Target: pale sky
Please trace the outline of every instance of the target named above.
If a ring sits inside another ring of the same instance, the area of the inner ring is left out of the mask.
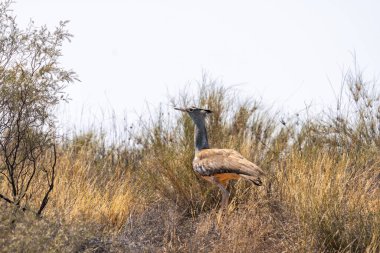
[[[64,45],[62,64],[76,71],[82,82],[71,86],[68,90],[72,100],[64,109],[63,124],[82,124],[86,121],[104,121],[101,111],[107,114],[111,108],[119,119],[126,113],[131,120],[148,104],[154,107],[166,102],[167,93],[174,95],[187,84],[201,79],[202,71],[208,72],[212,77],[221,79],[226,86],[236,85],[243,96],[260,99],[266,104],[281,108],[286,112],[300,110],[310,103],[315,107],[334,102],[334,93],[340,89],[343,71],[352,65],[355,51],[360,67],[365,70],[365,76],[371,81],[380,75],[380,1],[336,1],[332,0],[314,1],[245,1],[197,0],[187,1],[173,0],[99,1],[18,0],[13,6],[19,24],[26,24],[30,18],[38,25],[46,24],[52,28],[61,20],[71,20],[67,28],[74,36],[72,42]]]

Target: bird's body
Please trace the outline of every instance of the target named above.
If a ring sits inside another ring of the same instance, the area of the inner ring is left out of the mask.
[[[234,179],[238,179],[242,177],[251,181],[256,185],[261,185],[260,175],[261,176],[264,174],[258,166],[243,157],[241,154],[234,150],[230,149],[203,149],[195,154],[193,162],[193,168],[196,173],[203,177],[209,177],[214,176],[223,185],[227,186],[229,180]]]
[[[222,206],[226,207],[228,203],[229,193],[226,188],[228,184],[229,180],[243,178],[250,181],[258,186],[263,185],[259,176],[264,176],[264,172],[256,165],[243,157],[241,154],[234,150],[230,149],[219,149],[209,148],[207,133],[205,125],[205,119],[207,114],[212,112],[209,110],[193,107],[184,109],[176,108],[175,109],[188,113],[191,117],[195,124],[194,138],[195,142],[195,154],[193,162],[193,168],[195,172],[203,178],[219,187],[223,193]]]

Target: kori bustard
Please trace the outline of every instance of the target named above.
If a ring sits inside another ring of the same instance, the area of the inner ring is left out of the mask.
[[[242,178],[250,181],[257,186],[261,186],[262,184],[260,177],[265,175],[263,171],[256,165],[243,157],[241,154],[234,150],[230,149],[215,149],[209,147],[206,127],[205,123],[206,115],[212,113],[211,110],[194,107],[184,108],[179,108],[175,107],[174,109],[184,112],[187,112],[195,124],[194,138],[195,146],[195,155],[193,161],[193,168],[195,172],[203,178],[219,187],[222,193],[222,208],[226,208],[228,206],[229,192],[227,191],[227,187],[229,180]]]

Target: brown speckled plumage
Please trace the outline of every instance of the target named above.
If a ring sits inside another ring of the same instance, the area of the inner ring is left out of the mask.
[[[214,176],[221,179],[219,180],[223,185],[227,185],[229,179],[237,179],[242,177],[251,181],[257,185],[262,185],[260,177],[264,175],[264,172],[256,165],[243,157],[241,154],[234,150],[230,149],[204,149],[195,154],[193,162],[193,168],[196,172],[202,176]],[[228,175],[222,175],[224,174],[230,174]]]

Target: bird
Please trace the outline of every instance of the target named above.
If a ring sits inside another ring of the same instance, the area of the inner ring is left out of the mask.
[[[194,172],[206,180],[215,185],[222,191],[222,199],[221,208],[227,208],[230,194],[227,188],[229,181],[242,178],[251,182],[256,186],[260,186],[263,184],[261,178],[265,176],[265,174],[261,168],[245,158],[238,152],[232,149],[226,149],[210,148],[208,141],[208,137],[205,122],[207,115],[212,113],[212,111],[208,109],[204,109],[191,106],[192,107],[184,108],[174,107],[174,109],[187,113],[191,118],[195,125],[194,136],[195,155],[192,164]]]

